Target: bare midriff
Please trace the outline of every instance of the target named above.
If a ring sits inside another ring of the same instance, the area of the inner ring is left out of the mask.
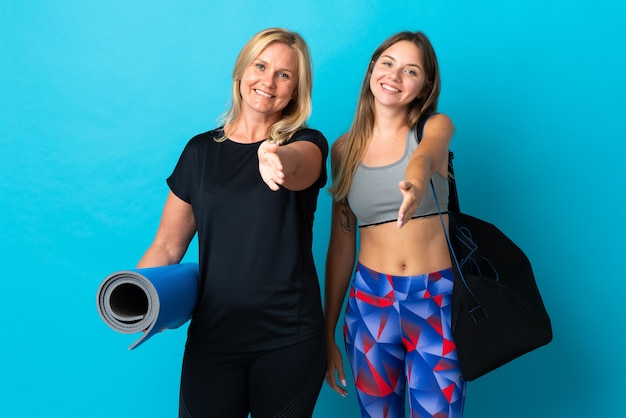
[[[443,230],[439,215],[412,219],[399,230],[395,221],[373,226],[359,228],[360,238],[360,245],[358,261],[365,266],[380,273],[398,276],[408,276],[425,274],[449,268],[451,264],[447,242]],[[448,219],[447,215],[443,215],[447,228]]]

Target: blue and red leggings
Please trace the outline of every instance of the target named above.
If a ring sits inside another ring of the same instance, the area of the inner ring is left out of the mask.
[[[358,263],[345,315],[345,325],[344,329],[347,352],[355,380],[362,417],[404,418],[405,409],[405,392],[408,386],[409,405],[412,418],[457,418],[462,416],[465,396],[465,382],[462,378],[450,327],[453,274],[451,269],[417,276],[393,276],[375,272]]]

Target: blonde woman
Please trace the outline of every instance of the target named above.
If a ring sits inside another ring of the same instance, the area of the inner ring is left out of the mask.
[[[225,117],[223,126],[191,138],[167,182],[170,188],[156,236],[137,267],[159,266],[180,262],[193,236],[198,233],[200,276],[199,298],[189,328],[182,369],[179,417],[240,417],[311,416],[322,384],[326,361],[320,291],[312,254],[312,225],[318,194],[326,181],[325,163],[328,152],[328,143],[321,133],[304,125],[311,112],[312,75],[308,47],[300,35],[283,29],[273,28],[258,32],[241,50],[233,71],[232,107]]]
[[[353,374],[362,416],[396,418],[405,417],[405,395],[408,391],[411,417],[458,417],[462,415],[465,391],[451,334],[450,324],[453,277],[447,244],[430,185],[432,179],[442,210],[447,211],[448,185],[447,177],[448,149],[454,129],[451,120],[443,114],[436,114],[440,85],[440,78],[436,55],[428,38],[422,32],[401,32],[387,39],[374,52],[363,82],[354,120],[350,131],[333,144],[331,155],[333,182],[330,189],[333,199],[331,234],[327,257],[325,295],[326,334],[328,351],[327,384],[341,395],[346,396],[346,382],[341,353],[335,340],[336,326],[347,290],[350,285],[344,329],[346,351]]]

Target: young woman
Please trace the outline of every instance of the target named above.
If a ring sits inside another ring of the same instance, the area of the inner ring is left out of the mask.
[[[285,416],[310,417],[323,382],[326,360],[320,291],[312,254],[312,225],[318,194],[326,181],[325,163],[328,152],[328,143],[321,132],[304,127],[311,109],[312,75],[308,47],[298,34],[282,29],[267,29],[255,35],[240,52],[234,67],[232,107],[225,117],[223,126],[192,138],[185,148],[172,174],[167,180],[170,190],[155,239],[137,266],[148,267],[178,263],[184,255],[193,236],[198,232],[200,276],[199,298],[189,328],[182,369],[179,417],[247,417],[250,412],[254,418]]]
[[[346,350],[351,365],[363,417],[405,417],[405,392],[408,392],[411,417],[462,417],[465,390],[450,329],[453,276],[447,244],[430,185],[432,179],[443,213],[447,211],[448,194],[447,167],[448,149],[454,129],[449,117],[436,112],[440,86],[440,76],[435,52],[428,38],[421,32],[401,32],[384,41],[374,52],[363,83],[352,128],[333,144],[331,155],[333,181],[330,191],[333,197],[331,235],[327,258],[325,295],[326,336],[328,351],[327,383],[341,395],[346,396],[344,370],[340,351],[335,341],[336,326],[353,271],[354,275],[347,305],[344,330]]]

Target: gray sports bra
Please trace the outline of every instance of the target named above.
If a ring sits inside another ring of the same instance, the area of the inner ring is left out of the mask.
[[[357,219],[359,227],[371,226],[383,223],[396,221],[398,211],[402,202],[402,195],[398,187],[398,182],[402,180],[411,155],[417,147],[418,143],[414,129],[409,129],[407,136],[404,155],[398,161],[388,165],[379,167],[370,167],[360,164],[357,169],[348,194],[348,202]],[[448,180],[437,171],[432,178],[442,212],[446,214],[448,205],[448,195],[449,187]],[[413,218],[423,217],[438,214],[437,208],[431,187],[428,187],[422,200],[412,217]]]

